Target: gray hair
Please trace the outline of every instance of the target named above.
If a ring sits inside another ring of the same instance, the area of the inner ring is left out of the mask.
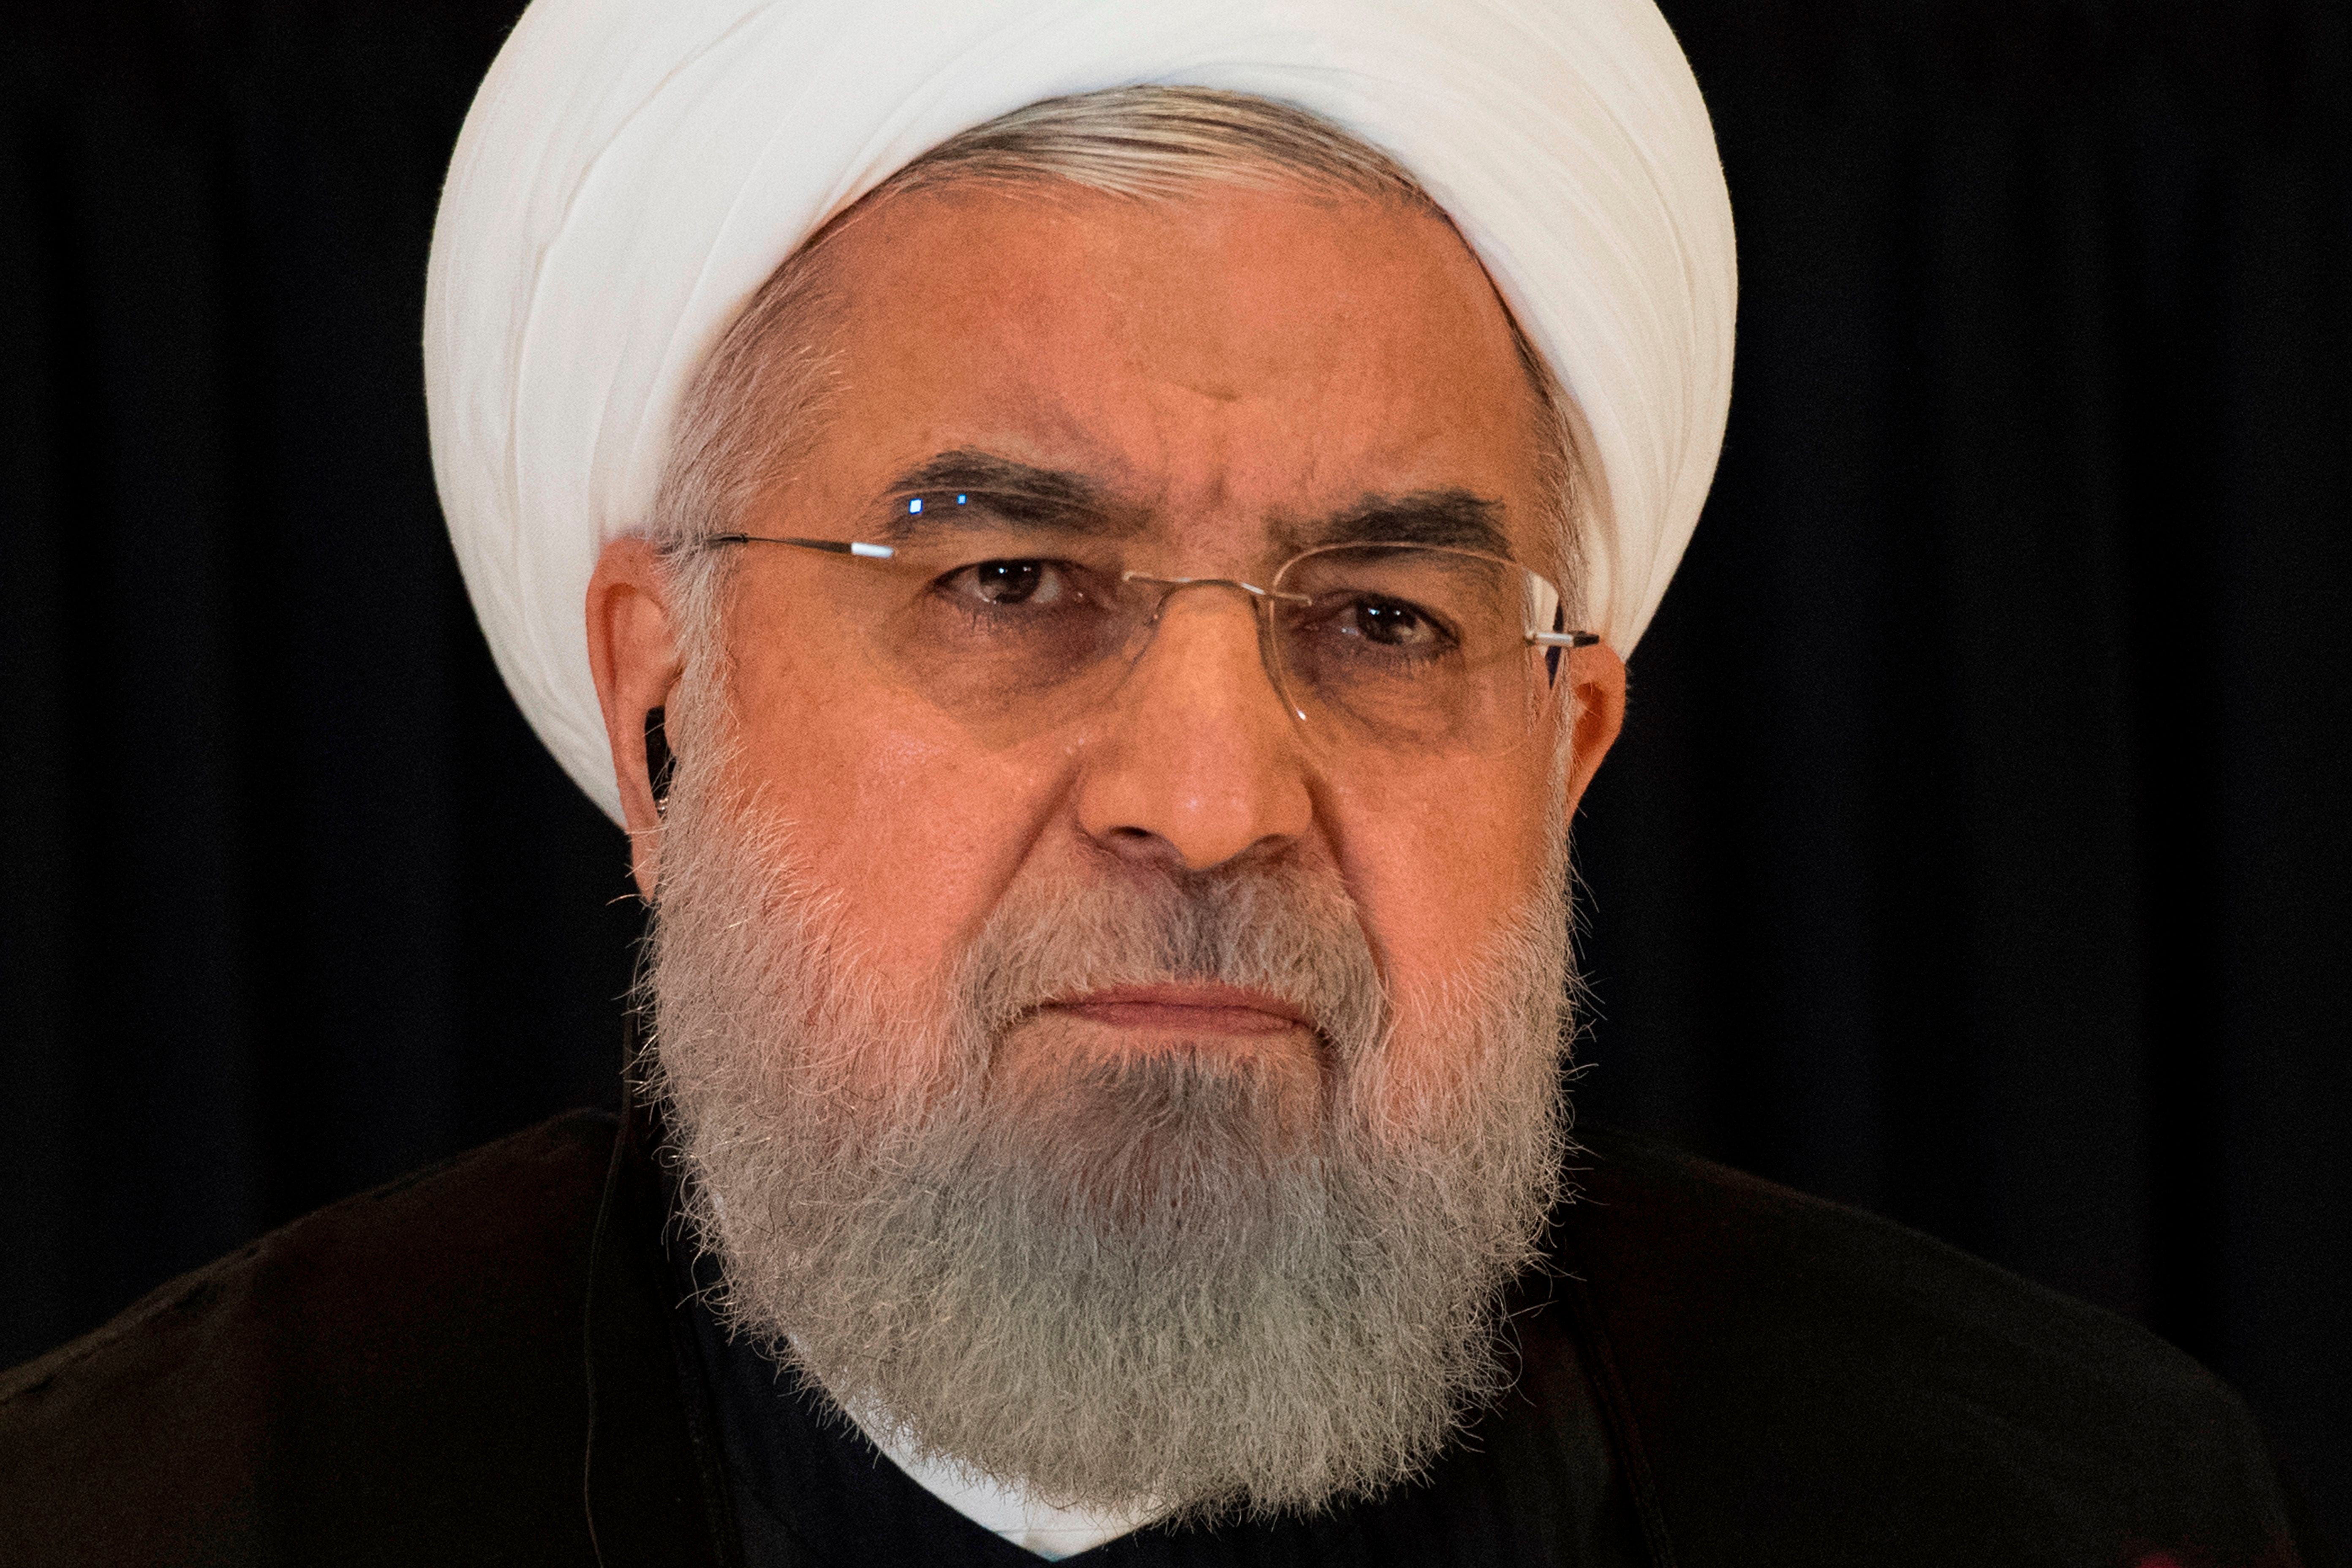
[[[706,538],[733,530],[757,494],[784,478],[822,405],[829,360],[823,328],[830,303],[819,258],[831,237],[887,197],[946,186],[994,185],[1032,194],[1056,182],[1139,201],[1171,200],[1216,184],[1398,202],[1452,223],[1414,177],[1387,154],[1309,111],[1253,95],[1197,87],[1144,85],[1039,100],[956,135],[909,163],[799,246],[756,292],[708,358],[685,399],[648,532],[671,563],[673,591],[689,663],[716,627],[728,553],[698,548]],[[1577,414],[1571,400],[1505,302],[1512,340],[1545,416],[1539,472],[1571,616],[1580,607],[1583,552]]]

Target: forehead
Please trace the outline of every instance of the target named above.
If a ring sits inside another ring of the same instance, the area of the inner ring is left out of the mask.
[[[884,199],[830,236],[818,261],[831,308],[832,384],[804,478],[831,507],[864,505],[859,489],[944,451],[978,451],[1078,474],[1168,530],[1277,533],[1288,523],[1382,496],[1454,490],[1494,503],[1517,549],[1542,551],[1533,533],[1541,412],[1494,288],[1450,224],[1399,201],[1205,184],[1196,194],[1143,202],[1056,183],[1033,188],[950,187]]]

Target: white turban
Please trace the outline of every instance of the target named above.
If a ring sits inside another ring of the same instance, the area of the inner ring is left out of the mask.
[[[425,355],[434,459],[442,500],[467,583],[500,671],[543,742],[591,797],[618,819],[618,795],[585,650],[584,591],[603,545],[646,526],[680,403],[699,363],[771,271],[826,219],[947,137],[1042,98],[1139,84],[1192,85],[1256,94],[1317,112],[1397,159],[1449,213],[1584,416],[1606,493],[1601,548],[1591,552],[1587,602],[1612,646],[1628,652],[1655,608],[1695,523],[1717,461],[1728,400],[1737,278],[1729,208],[1707,115],[1685,59],[1651,0],[533,0],[495,62],[464,123],[438,215],[428,274]]]

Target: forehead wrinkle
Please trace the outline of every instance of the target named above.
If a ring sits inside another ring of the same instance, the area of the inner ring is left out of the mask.
[[[1182,358],[1157,363],[1132,342],[1104,363],[1069,363],[1018,340],[996,344],[987,374],[993,409],[970,446],[956,445],[901,477],[905,490],[972,487],[1044,504],[1040,514],[1014,520],[1074,533],[1209,542],[1218,555],[1374,537],[1452,545],[1515,555],[1500,503],[1464,492],[1446,497],[1418,489],[1349,494],[1383,468],[1402,468],[1396,478],[1447,479],[1443,460],[1428,473],[1423,448],[1446,446],[1460,419],[1430,409],[1406,394],[1412,382],[1351,374],[1349,363],[1318,364],[1306,385],[1292,383],[1264,416],[1295,424],[1296,405],[1340,400],[1370,405],[1345,430],[1311,421],[1275,462],[1244,437],[1259,394],[1243,393]],[[1017,452],[1047,483],[936,468],[946,459]],[[929,531],[900,505],[876,521],[898,538]]]

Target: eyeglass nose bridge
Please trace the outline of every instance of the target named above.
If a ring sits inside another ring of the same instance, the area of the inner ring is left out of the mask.
[[[1222,587],[1238,590],[1249,595],[1257,626],[1262,667],[1284,707],[1297,721],[1305,722],[1307,718],[1284,679],[1271,643],[1270,606],[1278,603],[1307,605],[1312,603],[1311,598],[1234,579],[1217,577],[1163,577],[1134,571],[1121,573],[1121,584],[1148,584],[1163,589],[1143,625],[1155,634],[1167,604],[1179,590],[1193,587]]]

